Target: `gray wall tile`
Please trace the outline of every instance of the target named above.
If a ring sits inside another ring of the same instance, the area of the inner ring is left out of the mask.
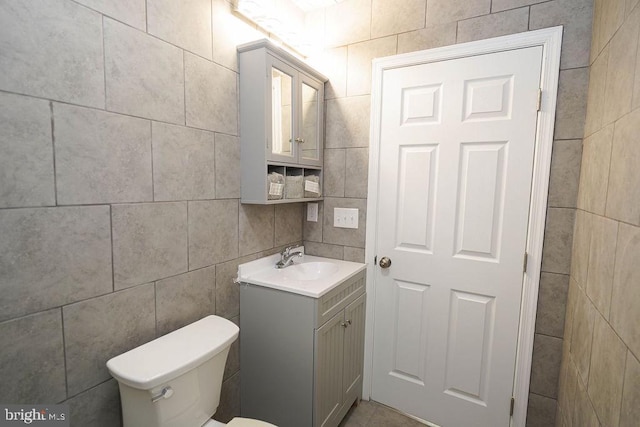
[[[368,181],[368,173],[369,159],[368,155],[369,151],[368,148],[350,148],[346,150],[346,168],[344,190],[345,197],[360,198],[367,199]]]
[[[238,223],[238,200],[221,200],[189,202],[189,269],[194,269],[215,264],[238,257],[239,228]]]
[[[215,193],[217,198],[240,198],[241,181],[240,156],[240,145],[238,137],[221,134],[215,134]]]
[[[610,165],[612,141],[614,133],[614,129],[613,125],[609,125],[584,140],[583,149],[580,182],[578,197],[578,207],[594,213],[604,215],[607,196],[607,189],[610,171]]]
[[[365,262],[365,250],[362,248],[356,248],[344,246],[344,260],[349,261],[363,263]]]
[[[117,380],[111,379],[97,386],[77,395],[65,402],[69,405],[71,424],[75,426],[111,427],[118,427],[122,425],[120,399]]]
[[[15,404],[31,404],[39,402],[60,402],[66,398],[66,388],[62,324],[62,317],[59,309],[48,311],[0,323],[0,374],[3,386],[0,390],[0,402]]]
[[[238,135],[238,107],[237,74],[232,71],[214,63],[185,52],[185,85],[186,107],[186,125],[234,135]]]
[[[183,51],[144,33],[104,17],[104,41],[106,78],[107,109],[116,112],[184,125],[185,120],[184,103],[184,82]]]
[[[325,148],[367,147],[369,143],[370,103],[370,96],[358,96],[356,97],[342,98],[326,101],[326,125]]]
[[[638,136],[640,132],[640,109],[637,109],[616,122],[611,154],[611,158],[606,205],[606,216],[640,226],[640,167],[640,144],[638,144]]]
[[[376,38],[394,34],[402,33],[422,28],[424,28],[427,2],[424,0],[411,0],[399,2],[390,2],[386,0],[372,0],[371,38]]]
[[[607,124],[621,117],[631,111],[638,44],[638,36],[640,29],[640,9],[636,9],[623,26],[617,32],[610,42],[609,57],[607,72],[603,122]]]
[[[546,427],[553,426],[555,422],[556,405],[556,401],[553,399],[532,393],[529,394],[526,427]]]
[[[469,0],[461,2],[453,2],[449,0],[429,0],[426,16],[426,24],[429,26],[465,19],[490,13],[491,0]]]
[[[0,51],[4,52],[0,60],[0,89],[57,100],[103,108],[105,103],[101,15],[73,2],[62,0],[51,0],[46,2],[1,2],[0,7]]]
[[[153,163],[154,201],[161,201],[204,199],[213,199],[215,195],[215,163],[214,134],[210,132],[162,123],[153,122]]]
[[[456,42],[457,22],[451,22],[440,25],[435,25],[419,30],[398,34],[398,46],[397,53],[405,53],[445,46],[454,44]]]
[[[588,264],[591,239],[593,216],[589,213],[581,210],[577,210],[573,238],[571,277],[579,283],[581,287],[586,286]]]
[[[225,370],[223,375],[223,379],[226,380],[236,374],[240,369],[240,340],[238,337],[231,345],[225,366]],[[239,327],[239,316],[229,319]]]
[[[553,398],[557,397],[558,382],[562,353],[562,339],[539,334],[535,334],[532,361],[530,391],[546,397]]]
[[[213,59],[215,62],[233,70],[238,70],[237,51],[236,47],[244,43],[264,38],[264,34],[260,33],[250,22],[239,17],[233,12],[233,7],[232,3],[226,0],[212,0],[213,51]]]
[[[366,208],[366,199],[357,199],[325,198],[324,203],[323,241],[323,242],[338,245],[343,245],[364,248],[365,240]],[[334,210],[335,207],[342,208],[355,208],[359,209],[359,228],[355,229],[337,228],[333,226]]]
[[[228,423],[232,418],[240,416],[240,372],[223,382],[222,387],[221,397],[218,408],[213,418],[218,421],[225,423]]]
[[[549,208],[547,212],[543,252],[542,267],[542,271],[556,273],[569,274],[571,265],[572,233],[574,228],[575,210],[563,208]]]
[[[77,2],[85,5],[88,7],[100,12],[105,15],[142,30],[146,30],[146,4],[145,0],[76,0]]]
[[[588,136],[601,129],[603,120],[606,82],[609,54],[609,44],[595,60],[590,69],[590,74],[584,135]]]
[[[622,399],[622,404],[620,418],[620,427],[633,427],[640,418],[640,405],[637,404],[640,402],[640,363],[634,356],[631,351],[627,351],[627,357],[624,380],[624,387]]]
[[[322,71],[329,79],[325,84],[325,99],[332,99],[346,96],[347,90],[347,54],[348,50],[347,46],[344,46],[336,48],[326,49],[319,53],[308,58],[309,63],[314,67]]]
[[[576,397],[573,416],[573,425],[583,427],[601,427],[590,399],[586,391],[586,388],[582,379],[578,378],[576,390]]]
[[[556,121],[554,133],[554,139],[578,139],[583,137],[586,113],[587,97],[587,93],[589,78],[589,68],[577,68],[579,69],[564,70],[560,72],[556,114]]]
[[[565,312],[567,308],[567,297],[569,286],[569,276],[543,272],[540,279],[539,292],[536,319],[536,325],[535,329],[537,333],[562,338],[564,329],[565,319]]]
[[[324,149],[324,168],[323,172],[324,178],[324,187],[323,192],[325,197],[344,197],[345,193],[346,158],[346,149]]]
[[[330,47],[341,46],[370,39],[371,27],[371,0],[351,0],[336,4],[325,9],[325,45]]]
[[[610,319],[611,324],[620,337],[634,354],[640,354],[640,314],[640,286],[636,285],[640,282],[640,264],[637,257],[640,252],[640,228],[621,223],[616,251],[616,258],[612,296]]]
[[[194,322],[215,312],[215,267],[212,266],[165,279],[156,282],[155,286],[156,300],[156,322],[158,335],[163,335]]]
[[[592,25],[593,2],[580,0],[563,0],[561,1],[551,1],[531,6],[529,29],[534,30],[556,26],[563,25],[563,36],[561,52],[561,70],[579,67],[585,67],[589,65],[591,33]]]
[[[458,22],[457,39],[458,43],[484,39],[523,32],[528,30],[529,18],[529,7],[524,7],[503,12],[491,14],[464,20]]]
[[[239,254],[243,255],[251,254],[274,247],[274,205],[253,205],[241,204],[239,211]]]
[[[112,207],[113,258],[114,278],[115,289],[120,289],[167,277],[187,271],[187,203],[156,203],[154,204],[139,204],[117,205]]]
[[[6,93],[0,93],[0,208],[9,207],[44,206],[55,204],[53,152],[51,129],[51,115],[49,103],[45,101]]]
[[[110,378],[106,363],[109,359],[151,340],[155,337],[154,284],[147,284],[63,307],[66,367],[69,394],[74,395]]]
[[[395,55],[397,46],[397,36],[392,36],[376,39],[354,44],[348,46],[347,91],[347,96],[355,96],[369,94],[371,91],[372,59],[376,58]]]
[[[317,242],[305,241],[304,244],[306,254],[323,257],[337,259],[344,259],[344,246],[340,245],[335,245]]]
[[[195,0],[183,0],[178,2],[171,0],[147,0],[147,31],[152,34],[162,39],[206,58],[212,59],[212,17],[211,1]]]
[[[559,140],[554,142],[549,188],[548,202],[548,206],[553,207],[577,207],[577,202],[580,174],[580,169],[582,154],[582,140]]]
[[[234,282],[234,278],[237,278],[237,272],[239,264],[251,261],[260,257],[260,254],[256,254],[223,263],[216,266],[216,288],[215,292],[216,296],[216,315],[230,319],[239,316],[240,312],[239,301],[239,285]]]
[[[0,281],[3,285],[3,297],[0,303],[0,320],[16,317],[106,293],[112,291],[111,252],[109,221],[109,208],[105,206],[77,207],[0,210]]]
[[[609,312],[611,301],[611,297],[618,229],[618,222],[599,216],[593,216],[591,224],[591,240],[589,248],[589,263],[587,273],[587,279],[585,285],[587,294],[600,313],[607,319],[609,318]]]
[[[591,366],[587,390],[599,419],[602,425],[613,426],[619,423],[625,365],[627,348],[602,316],[598,314],[595,321],[591,360]]]
[[[588,381],[591,355],[593,333],[596,311],[591,302],[583,291],[578,291],[576,302],[571,339],[570,350],[572,355],[580,378],[583,383]]]
[[[538,3],[542,3],[548,0],[492,0],[491,8],[491,12],[493,13],[509,9],[513,9]]]
[[[293,203],[291,204],[283,204],[275,205],[275,245],[278,246],[286,245],[301,241],[303,236],[303,208],[306,205],[302,203]]]
[[[57,199],[59,204],[88,204],[145,201],[152,201],[151,125],[148,121],[102,111],[55,103],[54,108]]]

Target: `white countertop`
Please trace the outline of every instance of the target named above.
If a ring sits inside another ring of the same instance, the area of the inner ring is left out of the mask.
[[[343,281],[366,269],[366,264],[339,260],[309,255],[294,258],[293,264],[283,269],[278,269],[274,266],[280,259],[280,253],[239,265],[238,272],[238,282],[247,283],[271,288],[316,298],[321,297]],[[302,249],[301,247],[291,251],[293,252]]]

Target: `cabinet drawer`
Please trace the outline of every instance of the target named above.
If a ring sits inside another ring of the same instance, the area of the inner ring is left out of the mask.
[[[366,272],[363,271],[348,279],[317,300],[316,303],[316,311],[317,315],[316,322],[316,327],[319,327],[326,322],[365,292],[366,288]]]

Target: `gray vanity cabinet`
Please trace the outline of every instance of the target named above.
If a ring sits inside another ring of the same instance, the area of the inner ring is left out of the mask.
[[[363,271],[343,282],[318,299],[261,286],[242,283],[240,287],[241,410],[243,416],[267,421],[281,427],[336,427],[352,405],[361,398],[364,348],[365,314],[365,272]]]

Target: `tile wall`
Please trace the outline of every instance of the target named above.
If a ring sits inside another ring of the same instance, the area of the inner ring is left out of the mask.
[[[276,251],[281,246],[302,240],[302,205],[252,206],[239,204],[238,77],[235,45],[265,36],[230,14],[230,3],[224,0],[51,0],[0,2],[0,286],[0,403],[69,403],[72,426],[120,426],[120,406],[117,386],[104,365],[109,358],[212,313],[239,322],[238,287],[232,283],[238,264]],[[216,418],[225,421],[239,414],[239,351],[235,344],[227,363],[221,403]]]
[[[555,418],[557,393],[564,332],[564,321],[571,266],[572,238],[576,211],[589,77],[593,0],[406,0],[401,2],[389,0],[347,0],[334,6],[307,14],[307,27],[326,43],[325,48],[309,59],[330,78],[326,90],[325,201],[320,210],[325,221],[314,223],[305,222],[304,238],[307,251],[321,255],[359,261],[364,261],[370,114],[371,62],[375,58],[560,25],[564,26],[558,103],[547,219],[530,391],[528,426],[549,426]],[[333,207],[356,207],[360,209],[360,228],[356,230],[336,229],[333,225]]]
[[[590,61],[591,65],[580,182],[574,238],[559,390],[557,426],[636,426],[640,417],[640,257],[640,145],[640,57],[637,53],[640,35],[640,8],[638,0],[596,0]]]

